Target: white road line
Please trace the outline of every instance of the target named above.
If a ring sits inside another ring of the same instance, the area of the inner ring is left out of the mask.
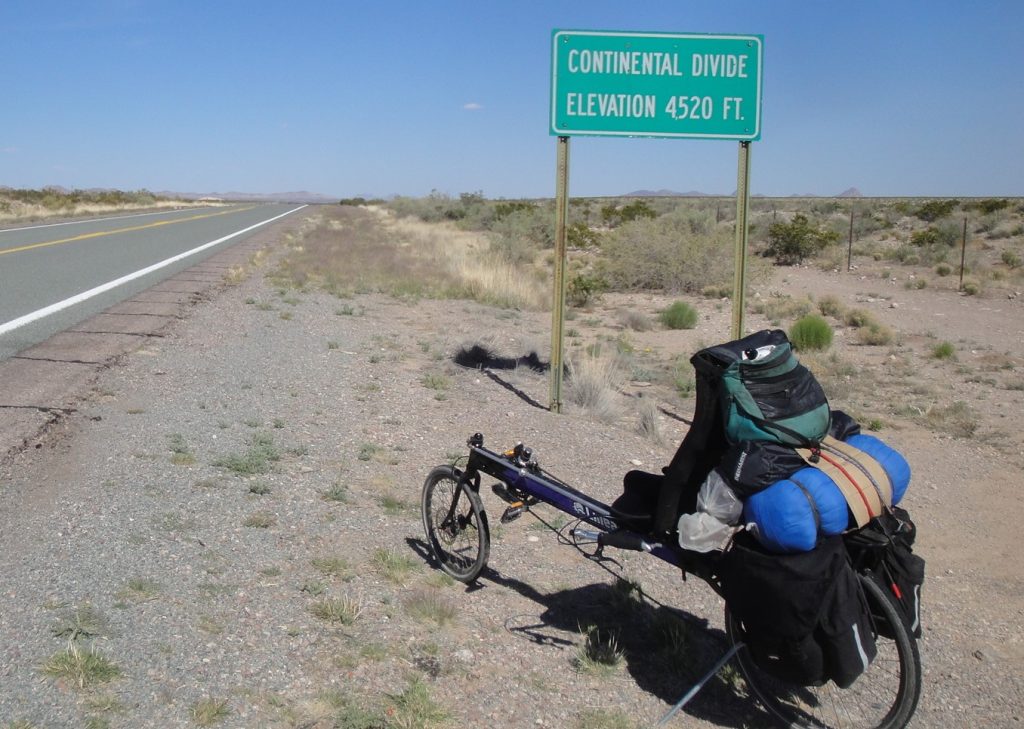
[[[6,228],[0,229],[0,234],[11,232],[21,231],[61,226],[85,224],[89,223],[158,215],[164,215],[179,212],[203,209],[206,207],[195,206],[145,213],[130,214],[115,216],[97,216],[82,220],[70,221],[13,228]]]
[[[25,325],[43,318],[134,280],[212,247],[305,208],[307,204],[281,214],[197,247],[78,294],[0,325],[0,336]]]

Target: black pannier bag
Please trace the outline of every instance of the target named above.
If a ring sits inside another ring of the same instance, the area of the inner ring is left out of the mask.
[[[723,594],[732,615],[742,623],[747,647],[758,667],[785,681],[800,685],[820,685],[830,680],[845,689],[866,669],[876,652],[868,606],[841,537],[826,538],[813,551],[781,555],[767,552],[749,535],[741,532],[724,555],[718,568]]]
[[[892,507],[889,511],[874,519],[848,538],[855,564],[870,571],[892,594],[908,629],[916,638],[921,636],[920,602],[925,573],[925,559],[913,553],[912,547],[916,536],[916,528],[907,511],[899,507]],[[894,634],[882,619],[877,626],[879,634],[892,638]]]

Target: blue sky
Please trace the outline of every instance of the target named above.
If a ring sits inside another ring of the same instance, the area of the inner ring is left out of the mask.
[[[156,0],[3,1],[0,8],[4,78],[0,122],[0,186],[268,192],[308,190],[337,196],[481,192],[490,197],[553,196],[556,142],[548,130],[552,28],[764,35],[762,138],[752,144],[751,191],[766,195],[836,194],[855,186],[865,195],[1024,196],[1024,2],[910,2],[863,0],[847,3],[803,0],[612,2],[602,0],[529,2],[307,2]],[[643,188],[730,194],[736,189],[736,142],[576,137],[571,141],[571,195],[615,195]]]

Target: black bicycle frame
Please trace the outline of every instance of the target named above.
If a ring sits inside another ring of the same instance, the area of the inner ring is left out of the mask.
[[[598,544],[645,551],[677,567],[682,567],[680,551],[659,543],[645,541],[645,536],[635,531],[607,505],[545,474],[534,463],[524,463],[511,454],[498,454],[482,446],[482,438],[470,438],[470,453],[466,468],[460,479],[461,485],[479,490],[479,474],[483,473],[502,482],[511,489],[550,505],[601,530],[597,535]]]

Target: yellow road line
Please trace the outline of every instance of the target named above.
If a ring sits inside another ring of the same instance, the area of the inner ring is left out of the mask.
[[[0,250],[0,256],[13,253],[99,237],[121,233],[136,231],[206,218],[252,210],[256,206],[250,206],[243,208],[226,210],[213,213],[205,213],[179,219],[155,222],[143,225],[129,227],[105,231],[99,231],[61,239],[30,244],[8,249]]]

